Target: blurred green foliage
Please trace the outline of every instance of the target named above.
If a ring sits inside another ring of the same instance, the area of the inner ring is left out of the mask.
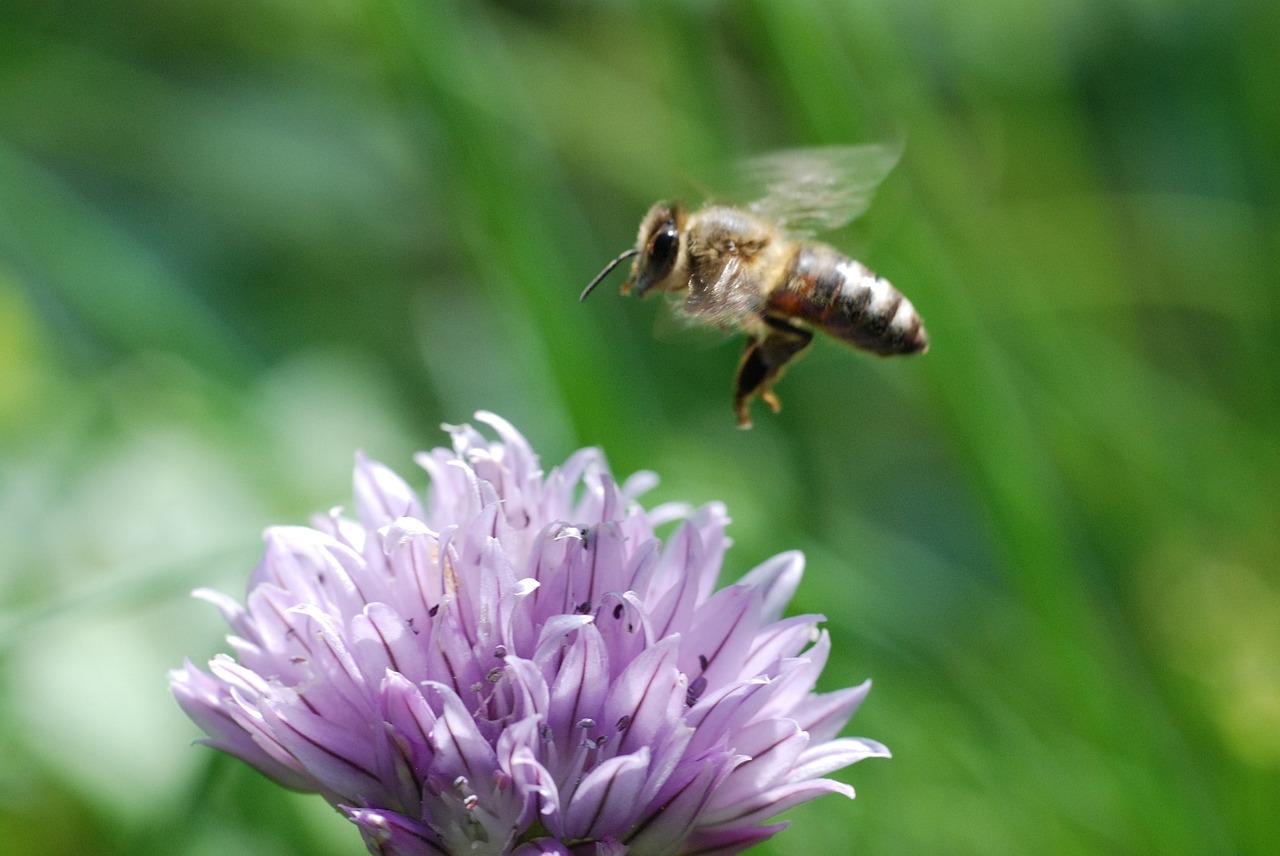
[[[222,649],[217,615],[184,595],[197,584],[240,592],[263,528],[347,501],[355,448],[408,472],[410,451],[442,442],[436,426],[487,407],[515,421],[551,466],[579,444],[602,444],[619,473],[653,468],[664,478],[653,499],[725,500],[735,518],[730,576],[783,549],[804,548],[810,567],[795,609],[827,613],[836,651],[825,678],[831,688],[872,676],[877,687],[849,730],[885,741],[897,757],[844,770],[860,798],[809,805],[760,853],[1274,853],[1280,804],[1280,164],[1280,5],[1182,0],[975,0],[536,2],[11,0],[0,7],[0,815],[0,839],[12,853],[358,854],[358,836],[317,799],[282,792],[239,764],[186,745],[195,733],[166,695],[164,669]],[[738,350],[651,336],[658,308],[601,293],[579,306],[578,291],[632,236],[648,203],[671,195],[697,201],[724,163],[772,148],[904,139],[905,155],[867,215],[830,239],[893,279],[925,315],[934,346],[925,358],[879,362],[823,341],[780,384],[784,412],[735,431],[728,389]]]

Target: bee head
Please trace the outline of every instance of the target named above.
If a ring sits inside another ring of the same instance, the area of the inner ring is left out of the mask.
[[[594,288],[616,267],[626,259],[635,257],[629,277],[620,289],[622,294],[628,294],[634,289],[638,297],[643,297],[651,290],[673,290],[682,287],[681,277],[686,266],[679,261],[685,212],[677,203],[659,202],[652,207],[642,222],[636,247],[627,250],[614,259],[589,283],[580,296],[580,301],[584,301]]]
[[[681,287],[679,274],[685,266],[679,263],[685,213],[682,207],[675,203],[659,202],[650,209],[640,226],[636,249],[639,256],[633,264],[631,276],[622,287],[622,293],[627,294],[633,287],[638,297],[644,298],[650,290],[666,291]]]

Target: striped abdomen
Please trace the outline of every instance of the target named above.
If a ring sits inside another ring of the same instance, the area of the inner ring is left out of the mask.
[[[799,243],[784,283],[768,295],[766,311],[805,321],[860,348],[882,355],[910,354],[924,352],[929,344],[922,320],[909,300],[888,282],[863,265],[822,244]]]

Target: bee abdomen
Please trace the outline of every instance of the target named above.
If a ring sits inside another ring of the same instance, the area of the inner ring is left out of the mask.
[[[801,244],[791,265],[784,284],[769,295],[769,308],[783,315],[802,319],[858,347],[884,356],[924,352],[929,344],[921,318],[909,300],[887,281],[865,266],[823,245]]]

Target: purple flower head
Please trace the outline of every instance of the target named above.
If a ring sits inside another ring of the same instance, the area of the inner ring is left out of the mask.
[[[218,655],[204,672],[190,663],[171,674],[172,690],[183,709],[208,735],[207,744],[239,757],[287,787],[321,793],[358,825],[371,852],[390,854],[731,854],[771,836],[786,824],[759,825],[788,808],[830,791],[853,797],[852,788],[822,776],[868,756],[889,755],[871,739],[835,737],[869,690],[869,684],[825,694],[812,692],[831,646],[815,615],[780,618],[803,570],[799,552],[778,555],[727,588],[714,589],[727,541],[723,506],[642,508],[636,497],[655,481],[647,472],[616,485],[598,449],[584,449],[545,476],[522,435],[498,416],[479,414],[501,439],[493,443],[469,426],[450,428],[454,446],[418,456],[431,481],[425,503],[390,469],[361,457],[355,473],[356,520],[333,512],[307,527],[272,527],[243,606],[215,592],[196,592],[220,608],[231,627],[234,656]],[[680,520],[665,544],[654,536],[655,525]]]

